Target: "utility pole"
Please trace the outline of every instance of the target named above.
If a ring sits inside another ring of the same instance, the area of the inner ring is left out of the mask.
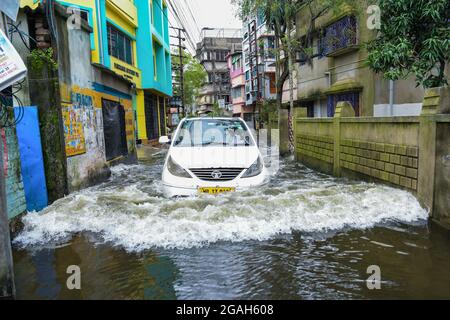
[[[6,200],[6,185],[3,158],[3,145],[0,140],[0,299],[14,299],[15,295],[14,274],[9,225],[7,213]],[[5,17],[3,13],[1,13],[0,28],[4,30],[7,35]],[[0,130],[4,130],[1,121],[0,122]],[[3,108],[0,104],[0,109]]]
[[[178,112],[181,116],[183,119],[186,115],[185,111],[185,107],[184,78],[184,59],[183,55],[186,48],[183,44],[183,42],[187,40],[181,34],[186,32],[185,29],[181,28],[173,27],[169,27],[172,29],[177,31],[179,35],[175,36],[170,36],[173,38],[178,39],[178,45],[171,45],[177,48],[179,53],[179,64],[178,69],[180,77],[180,83],[179,85],[180,89],[180,93],[181,105],[179,108]]]

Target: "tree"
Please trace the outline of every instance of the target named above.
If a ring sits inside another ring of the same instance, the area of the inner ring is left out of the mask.
[[[289,149],[293,153],[293,128],[292,119],[294,108],[293,84],[294,78],[294,62],[309,62],[320,53],[314,53],[313,46],[313,36],[316,31],[315,24],[316,20],[332,9],[340,6],[345,0],[231,0],[238,7],[240,15],[243,20],[250,15],[254,16],[261,12],[264,14],[265,22],[268,28],[274,31],[276,42],[275,54],[276,60],[276,74],[277,100],[278,109],[282,106],[283,89],[285,82],[289,79],[290,96],[289,117]],[[308,7],[310,15],[308,23],[306,36],[301,39],[296,39],[293,35],[296,26],[295,22],[298,11],[304,6]],[[297,60],[297,52],[299,52],[302,58]]]
[[[445,74],[445,67],[449,60],[450,48],[450,2],[446,0],[378,0],[381,11],[381,29],[377,38],[368,44],[368,64],[374,71],[382,73],[387,79],[394,80],[403,79],[413,74],[416,76],[417,86],[422,85],[426,88],[448,85],[448,80]]]
[[[184,92],[184,105],[192,108],[196,101],[199,95],[199,92],[205,81],[207,76],[207,74],[204,68],[192,55],[185,51],[184,50],[183,56],[183,60]],[[172,53],[172,59],[174,67],[175,75],[175,82],[180,83],[179,62],[179,53]],[[181,96],[180,86],[174,86],[174,96]]]

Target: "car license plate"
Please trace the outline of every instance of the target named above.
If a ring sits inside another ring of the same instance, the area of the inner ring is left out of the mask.
[[[224,188],[216,187],[200,187],[202,188],[198,188],[199,193],[203,193],[215,195],[216,194],[224,193],[229,192],[235,192],[236,189],[231,187],[222,187]]]

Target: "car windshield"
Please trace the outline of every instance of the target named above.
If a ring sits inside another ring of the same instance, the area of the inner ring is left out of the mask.
[[[253,146],[253,141],[251,138],[250,133],[245,125],[241,120],[211,119],[202,119],[200,120],[186,120],[183,124],[174,142],[175,147],[224,146],[232,147],[235,146]]]

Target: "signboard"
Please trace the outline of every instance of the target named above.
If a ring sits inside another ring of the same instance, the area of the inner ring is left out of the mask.
[[[0,91],[23,79],[27,73],[27,69],[24,64],[21,58],[1,29],[0,30]]]
[[[140,87],[141,83],[141,77],[140,70],[119,60],[114,57],[110,57],[111,61],[112,70],[116,73],[122,76],[127,79],[131,82],[135,84],[136,86]]]
[[[225,99],[218,99],[219,108],[222,109],[226,108],[225,107]]]

